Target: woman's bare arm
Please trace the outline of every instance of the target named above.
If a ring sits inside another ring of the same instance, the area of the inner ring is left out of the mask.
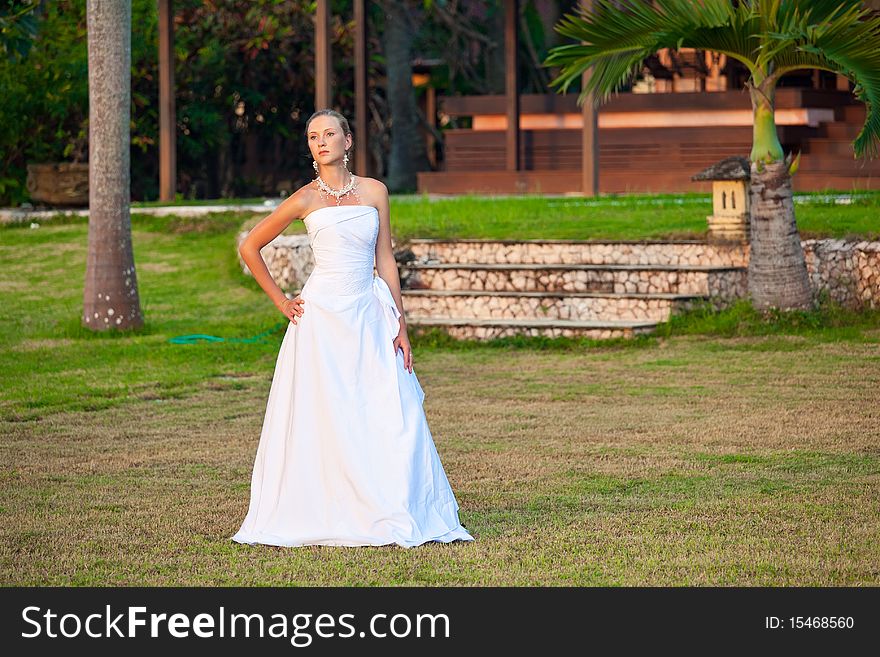
[[[399,274],[396,261],[394,257],[391,238],[389,198],[386,185],[376,180],[376,194],[375,199],[380,221],[377,239],[375,256],[377,273],[387,284],[401,315],[399,319],[401,327],[406,326]]]
[[[387,187],[382,183],[377,181],[375,197],[380,220],[375,256],[377,273],[386,283],[400,312],[399,323],[399,332],[393,343],[396,355],[398,348],[403,352],[404,367],[411,373],[413,372],[413,361],[412,350],[407,331],[407,326],[402,299],[399,273],[393,251],[391,237],[389,201]]]
[[[279,235],[292,221],[305,215],[308,207],[306,194],[302,193],[306,188],[302,188],[282,202],[274,211],[259,222],[248,234],[238,248],[239,253],[257,282],[277,307],[281,308],[281,305],[287,298],[282,290],[274,281],[259,251]]]

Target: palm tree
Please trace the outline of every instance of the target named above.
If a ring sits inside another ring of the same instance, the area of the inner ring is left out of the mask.
[[[143,324],[133,257],[130,214],[131,1],[127,0],[111,1],[87,0],[89,100],[89,213],[88,246],[82,322],[82,326],[95,330],[137,328]]]
[[[880,19],[857,0],[656,0],[595,0],[592,11],[582,7],[563,17],[554,29],[579,43],[556,46],[543,64],[563,67],[551,84],[563,92],[588,69],[593,70],[578,99],[580,105],[590,93],[597,106],[639,72],[644,59],[660,50],[687,47],[722,53],[746,65],[750,73],[747,84],[753,111],[753,144],[750,156],[751,161],[749,294],[756,309],[811,307],[810,287],[792,202],[791,180],[799,160],[784,156],[777,134],[774,116],[776,84],[784,74],[800,69],[820,69],[844,75],[854,83],[855,96],[866,103],[866,122],[853,143],[856,156],[876,156],[880,129]]]

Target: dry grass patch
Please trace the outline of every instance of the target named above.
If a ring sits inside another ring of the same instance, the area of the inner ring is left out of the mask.
[[[675,338],[660,349],[571,353],[422,351],[417,372],[426,391],[426,410],[434,438],[460,503],[462,520],[477,538],[476,543],[399,548],[283,548],[239,546],[230,541],[247,508],[250,474],[272,372],[241,372],[210,378],[181,398],[138,399],[142,388],[126,403],[97,411],[52,413],[32,422],[7,422],[3,427],[3,525],[0,549],[4,584],[199,585],[239,584],[402,585],[874,585],[880,583],[880,439],[880,419],[870,383],[877,379],[876,343],[798,343],[798,352],[779,350],[773,337],[728,341]]]

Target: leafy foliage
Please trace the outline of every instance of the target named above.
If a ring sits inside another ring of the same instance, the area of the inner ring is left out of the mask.
[[[27,163],[64,160],[80,161],[83,157],[88,131],[88,76],[84,2],[48,2],[33,41],[24,54],[20,50],[9,51],[9,57],[0,60],[0,87],[3,91],[3,101],[0,105],[0,203],[17,203],[27,197],[24,185]]]
[[[0,0],[0,51],[6,53],[8,57],[13,58],[17,55],[26,57],[36,33],[37,21],[34,11],[36,6],[35,0]]]
[[[310,164],[300,135],[305,114],[313,105],[313,2],[280,2],[276,0],[180,0],[175,3],[175,69],[178,187],[194,197],[261,193],[306,172]],[[5,101],[0,107],[0,204],[17,204],[27,199],[24,183],[27,163],[58,161],[88,161],[88,63],[85,1],[63,0],[49,3],[37,23],[37,32],[29,51],[0,61],[0,81]],[[158,196],[158,20],[155,0],[132,0],[132,110],[131,134],[132,197],[149,200]],[[349,3],[339,1],[334,17],[334,61],[338,89],[351,89],[351,24],[342,19]],[[350,111],[350,93],[341,95],[342,111]],[[273,166],[259,168],[260,160],[274,158]],[[269,169],[270,179],[260,175]]]
[[[178,0],[174,3],[178,189],[187,199],[261,195],[293,188],[311,176],[311,162],[300,134],[313,105],[313,0]],[[88,95],[85,0],[59,0],[37,4],[44,10],[23,15],[20,33],[32,21],[34,32],[25,52],[10,45],[11,58],[0,58],[0,80],[5,102],[0,108],[0,204],[16,204],[27,199],[24,182],[28,162],[87,160]],[[408,8],[414,32],[414,58],[430,65],[431,85],[449,95],[498,93],[504,85],[503,30],[504,6],[501,0],[392,0]],[[158,32],[155,0],[132,0],[132,199],[149,200],[158,197]],[[549,77],[539,64],[558,38],[548,27],[579,0],[548,2],[525,0],[520,5],[521,93],[543,93]],[[391,120],[383,83],[386,70],[381,38],[385,19],[381,2],[369,2],[369,99],[371,153],[377,175],[383,176],[390,142]],[[350,1],[332,0],[332,37],[335,105],[346,115],[353,114],[353,15]],[[5,9],[25,2],[0,0],[0,37],[9,43]],[[443,114],[435,135],[441,143],[443,129],[466,126]]]

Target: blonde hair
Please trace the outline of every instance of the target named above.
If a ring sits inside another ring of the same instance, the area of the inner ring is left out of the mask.
[[[305,135],[308,136],[308,129],[311,122],[316,118],[320,116],[330,116],[337,119],[345,135],[350,135],[352,134],[350,129],[348,120],[340,113],[335,110],[326,108],[314,112],[309,118],[306,123],[305,131]]]

